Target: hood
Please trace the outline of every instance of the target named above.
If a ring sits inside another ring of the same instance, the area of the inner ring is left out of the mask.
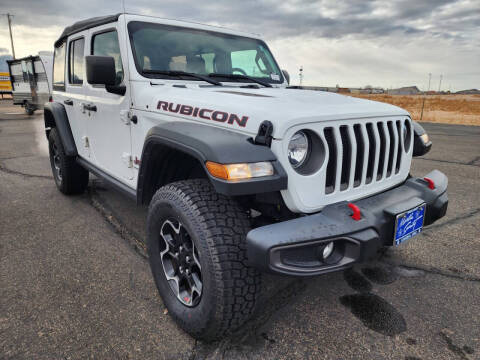
[[[173,116],[180,116],[191,121],[205,122],[207,124],[253,135],[257,133],[260,125],[265,119],[272,122],[274,126],[273,136],[280,140],[290,127],[308,123],[335,120],[342,120],[388,116],[409,116],[407,111],[393,105],[326,92],[319,91],[282,88],[241,88],[237,86],[215,86],[192,84],[173,85],[169,84],[149,85],[134,90],[136,97],[152,111]]]

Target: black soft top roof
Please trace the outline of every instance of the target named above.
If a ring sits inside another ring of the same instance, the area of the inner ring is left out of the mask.
[[[71,35],[87,29],[117,21],[120,13],[119,14],[90,18],[85,20],[79,21],[70,26],[66,27],[59,38],[55,43],[55,47],[62,43],[67,37]]]

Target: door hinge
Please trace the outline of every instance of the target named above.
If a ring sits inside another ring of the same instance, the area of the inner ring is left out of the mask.
[[[89,144],[89,140],[87,136],[84,136],[82,137],[84,145],[85,148],[89,148],[90,147]]]
[[[122,122],[126,125],[130,125],[131,121],[132,114],[130,110],[121,110],[120,113],[120,118]]]
[[[128,168],[132,168],[133,166],[133,161],[132,157],[130,153],[123,153],[122,156],[122,161],[126,164]]]

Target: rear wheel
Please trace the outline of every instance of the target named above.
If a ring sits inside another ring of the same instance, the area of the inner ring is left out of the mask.
[[[26,114],[30,116],[34,114],[35,109],[27,102],[26,104],[25,102],[25,108],[24,106]]]
[[[49,154],[52,171],[56,185],[61,192],[67,195],[83,193],[87,188],[89,177],[88,171],[82,167],[76,162],[75,157],[67,156],[65,152],[56,128],[51,128],[49,135]]]
[[[216,193],[207,180],[196,179],[173,183],[159,189],[154,196],[150,205],[147,223],[147,241],[150,265],[158,290],[170,314],[182,328],[196,338],[206,340],[212,340],[220,337],[242,325],[251,315],[254,309],[260,286],[260,273],[246,264],[245,238],[249,228],[249,221],[246,214],[234,200]]]

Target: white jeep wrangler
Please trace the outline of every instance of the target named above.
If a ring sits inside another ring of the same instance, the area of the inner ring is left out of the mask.
[[[179,325],[196,338],[215,339],[239,327],[253,312],[258,296],[262,272],[298,276],[310,276],[341,270],[372,258],[382,247],[397,245],[420,232],[423,227],[445,215],[447,207],[447,177],[435,170],[420,179],[409,176],[412,156],[425,154],[431,147],[427,134],[404,110],[391,105],[328,93],[289,88],[287,73],[281,71],[267,45],[258,36],[217,27],[136,15],[120,14],[81,21],[67,28],[55,44],[52,100],[45,108],[44,117],[52,170],[57,187],[65,194],[81,193],[87,188],[89,171],[142,204],[149,205],[146,240],[151,268],[159,292],[169,312]]]

